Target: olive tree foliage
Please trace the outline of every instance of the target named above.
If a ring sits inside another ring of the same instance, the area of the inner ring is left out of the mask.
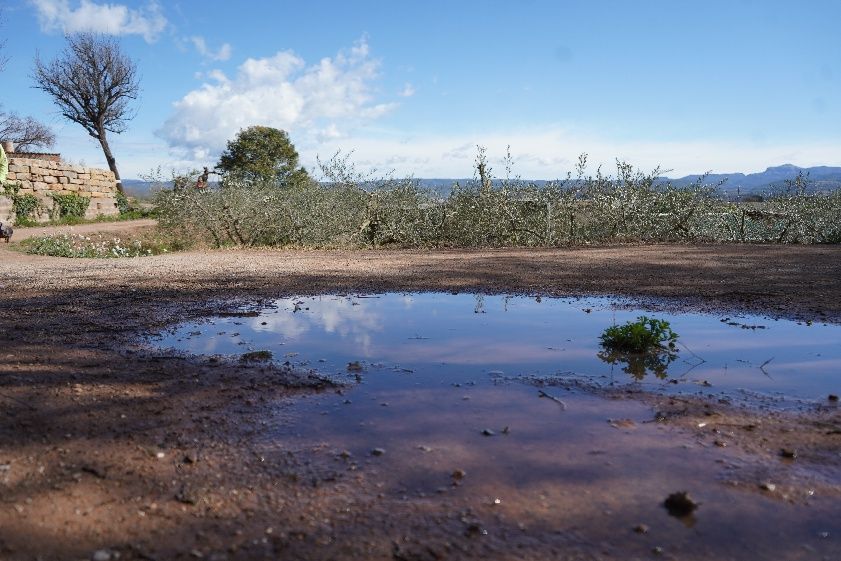
[[[15,113],[5,111],[0,105],[0,140],[13,142],[18,150],[25,151],[40,147],[48,148],[55,144],[55,135],[49,127],[31,117],[22,117]],[[8,60],[4,55],[5,40],[0,40],[0,72],[2,72]],[[2,24],[2,12],[0,12],[0,24]]]
[[[299,156],[287,133],[282,130],[265,126],[252,126],[239,131],[235,138],[229,141],[216,166],[223,174],[226,180],[244,182],[274,183],[280,186],[287,186],[299,183],[308,179],[308,175],[304,168],[299,166]]]
[[[474,167],[476,173],[473,179],[440,192],[425,188],[415,178],[375,177],[357,171],[347,155],[338,154],[325,162],[319,162],[320,180],[301,182],[279,190],[274,182],[225,182],[217,189],[162,189],[157,196],[159,224],[187,240],[214,246],[269,246],[315,248],[393,247],[420,248],[449,247],[556,247],[589,244],[670,242],[841,243],[841,192],[808,194],[800,178],[782,192],[769,195],[763,204],[739,203],[725,200],[717,185],[706,184],[703,177],[688,187],[677,187],[661,179],[659,170],[643,172],[619,160],[615,174],[587,173],[587,155],[582,155],[575,171],[562,180],[539,184],[512,177],[513,158],[504,157],[504,177],[495,178],[483,148],[479,149]]]
[[[113,38],[105,35],[92,33],[81,33],[66,37],[67,44],[63,52],[52,61],[44,62],[36,55],[34,77],[35,87],[49,94],[65,118],[82,126],[89,135],[99,142],[109,167],[117,179],[118,188],[122,191],[119,171],[108,140],[108,133],[123,133],[135,114],[129,105],[139,97],[139,81],[135,62],[123,53],[118,42]]]

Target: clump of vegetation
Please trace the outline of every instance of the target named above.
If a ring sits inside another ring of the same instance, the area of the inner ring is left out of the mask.
[[[128,196],[118,190],[115,194],[116,205],[119,212],[118,216],[114,217],[103,215],[94,220],[103,221],[111,221],[132,220],[152,217],[154,214],[153,210],[147,206],[139,205],[137,199]]]
[[[253,351],[245,353],[240,356],[240,362],[266,362],[271,361],[273,357],[273,352],[266,350],[260,350],[258,351]]]
[[[666,379],[668,367],[677,357],[676,342],[679,336],[671,328],[667,321],[641,316],[635,321],[630,321],[620,326],[612,326],[606,329],[599,338],[604,349],[596,356],[609,364],[624,364],[623,370],[638,380],[642,380],[649,371],[658,378]]]
[[[320,178],[291,172],[297,168],[278,162],[278,171],[237,171],[239,164],[225,172],[219,185],[195,189],[197,173],[169,182],[161,181],[155,202],[160,226],[194,243],[212,246],[334,248],[386,247],[417,248],[462,247],[555,247],[585,244],[679,242],[835,243],[841,240],[841,193],[810,193],[798,186],[768,197],[761,203],[741,203],[725,200],[716,185],[705,184],[703,177],[688,187],[676,187],[660,177],[660,169],[645,173],[624,162],[618,162],[614,177],[599,171],[587,176],[587,156],[582,154],[575,173],[560,181],[526,182],[512,175],[513,159],[509,153],[502,161],[505,171],[502,178],[495,177],[485,150],[479,147],[473,180],[438,189],[425,188],[414,178],[377,177],[357,171],[348,157],[338,154],[326,162],[319,161]]]
[[[16,183],[4,183],[0,194],[7,196],[12,200],[12,208],[15,215],[15,224],[21,226],[27,226],[35,224],[37,216],[45,209],[36,195],[29,193],[20,194],[20,184]]]
[[[72,258],[106,258],[141,257],[166,253],[170,251],[166,243],[159,240],[124,240],[118,237],[99,234],[89,236],[67,233],[32,237],[21,242],[27,253],[41,255]]]
[[[298,183],[308,178],[308,174],[303,167],[299,166],[299,156],[286,131],[266,126],[253,126],[239,131],[235,139],[228,142],[225,150],[221,155],[217,167],[223,174],[242,180],[264,182],[268,181],[283,184],[291,184]]]
[[[84,219],[91,200],[89,197],[84,197],[75,193],[62,194],[51,192],[47,195],[54,200],[53,217],[59,219]]]
[[[645,316],[639,316],[636,321],[630,321],[620,326],[616,325],[606,328],[600,337],[602,346],[609,350],[631,353],[644,353],[655,352],[665,349],[674,349],[679,335],[672,331],[669,322]]]

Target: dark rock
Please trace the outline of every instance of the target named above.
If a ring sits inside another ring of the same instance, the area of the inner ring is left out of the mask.
[[[686,491],[671,493],[662,504],[667,510],[670,515],[681,518],[688,516],[694,512],[698,508],[699,504],[692,499]]]

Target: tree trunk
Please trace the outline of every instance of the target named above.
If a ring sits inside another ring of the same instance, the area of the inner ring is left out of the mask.
[[[123,186],[122,185],[120,175],[118,171],[115,158],[112,153],[107,139],[105,129],[98,132],[98,139],[100,143],[110,170],[114,173],[117,188],[120,193],[124,194]]]

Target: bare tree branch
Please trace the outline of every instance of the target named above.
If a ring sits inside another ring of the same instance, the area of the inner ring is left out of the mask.
[[[109,166],[117,179],[118,187],[122,192],[119,172],[108,142],[107,133],[119,134],[127,129],[128,123],[135,115],[128,105],[139,96],[139,84],[135,63],[122,52],[116,40],[108,36],[90,33],[67,36],[67,46],[62,54],[53,61],[45,63],[36,55],[34,75],[35,87],[49,94],[65,118],[82,126],[90,136],[100,143]]]
[[[55,135],[49,127],[31,117],[21,117],[14,113],[6,113],[0,110],[0,140],[8,140],[14,143],[17,150],[24,151],[39,147],[49,148],[55,144]]]

